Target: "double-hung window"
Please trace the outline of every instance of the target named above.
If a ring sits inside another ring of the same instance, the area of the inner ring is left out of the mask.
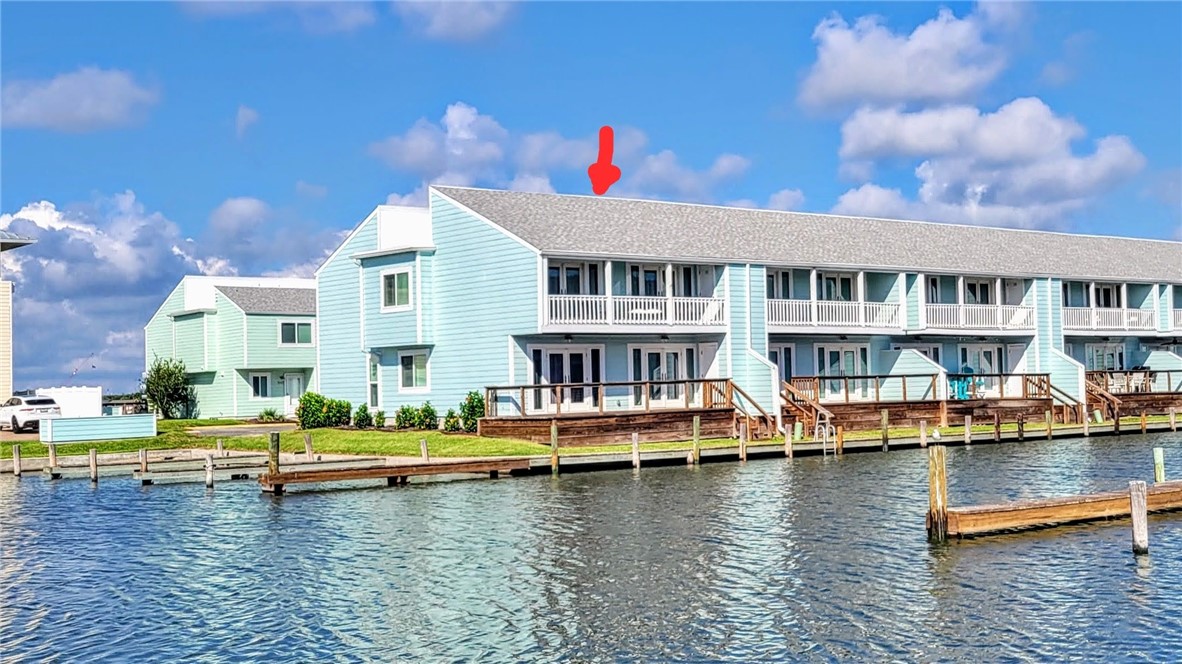
[[[426,350],[420,351],[410,351],[399,353],[399,359],[400,391],[404,392],[427,391],[429,387],[428,370],[428,354]]]
[[[251,398],[260,399],[271,397],[269,388],[270,378],[270,374],[250,374],[251,388]]]
[[[280,322],[280,345],[312,345],[312,322]]]
[[[371,355],[369,360],[368,377],[368,406],[371,408],[379,408],[379,373],[380,369],[377,359]]]
[[[382,312],[408,310],[413,307],[412,268],[399,268],[383,272],[381,279],[381,308]]]

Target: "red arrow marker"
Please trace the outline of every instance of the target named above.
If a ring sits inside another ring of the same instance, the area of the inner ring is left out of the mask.
[[[602,126],[599,133],[599,151],[597,161],[589,166],[588,173],[592,186],[593,192],[597,195],[602,195],[607,192],[610,187],[620,179],[621,175],[620,169],[612,163],[614,136],[612,126]]]

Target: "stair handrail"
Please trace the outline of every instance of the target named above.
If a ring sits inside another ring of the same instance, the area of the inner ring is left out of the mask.
[[[747,418],[751,418],[746,409],[740,407],[735,397],[736,394],[749,404],[749,406],[757,410],[762,417],[764,421],[771,430],[775,432],[775,419],[763,409],[761,405],[753,399],[738,385],[732,382],[731,384],[732,390],[732,404],[736,409],[741,410]]]
[[[822,406],[819,402],[812,399],[806,394],[786,381],[781,381],[782,388],[787,394],[792,396],[794,400],[802,402],[806,404],[814,410],[816,414],[825,416],[829,418],[833,418],[833,413]]]

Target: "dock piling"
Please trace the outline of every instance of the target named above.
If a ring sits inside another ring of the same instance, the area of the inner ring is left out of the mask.
[[[1164,454],[1163,448],[1159,447],[1155,447],[1153,450],[1154,464],[1154,483],[1160,483],[1165,481]]]
[[[217,456],[220,458],[226,457],[226,453],[224,447],[224,442],[222,438],[216,439],[216,444]]]
[[[631,437],[632,451],[632,462],[633,468],[639,470],[640,466],[640,460],[639,445],[638,432],[633,432]]]
[[[920,444],[921,448],[926,448],[928,445],[927,420],[921,420],[919,427],[919,436]]]
[[[793,439],[798,441],[803,439],[803,423],[798,420],[794,423],[793,432]]]
[[[89,473],[92,484],[98,484],[98,479],[97,451],[96,448],[89,448]]]
[[[147,452],[146,448],[141,448],[138,452],[138,459],[140,468],[140,472],[146,473],[148,469]]]
[[[692,464],[696,466],[700,464],[700,431],[701,419],[699,415],[694,415],[692,423]],[[789,451],[789,456],[791,455],[790,448],[790,436],[786,436],[785,440],[785,444]]]
[[[1081,419],[1083,429],[1082,434],[1085,438],[1090,436],[1090,417],[1085,417]]]
[[[1045,416],[1046,434],[1047,440],[1053,440],[1053,410],[1046,410],[1044,414]]]
[[[268,473],[274,475],[279,473],[280,457],[280,435],[278,431],[274,431],[269,433],[269,446]]]
[[[928,447],[929,471],[929,509],[926,520],[929,542],[940,543],[947,541],[947,511],[948,505],[945,447],[942,443]]]
[[[212,488],[214,484],[214,466],[212,454],[205,454],[205,464],[204,468],[205,472],[205,486],[208,488]]]
[[[1000,413],[994,412],[994,442],[998,444],[1001,440],[1001,424]],[[1020,426],[1018,431],[1021,431]]]
[[[1147,415],[1145,410],[1142,410],[1140,414],[1140,425],[1141,433],[1143,434],[1147,433]]]
[[[306,457],[309,461],[313,461],[313,453],[312,434],[306,431],[303,436],[305,452]]]
[[[741,462],[746,462],[747,458],[747,442],[748,434],[747,425],[744,421],[739,424],[739,454]]]
[[[887,452],[889,449],[889,411],[886,409],[881,409],[881,429],[882,451]]]
[[[965,416],[964,433],[964,445],[967,446],[971,445],[972,437],[972,415],[970,414]]]
[[[843,455],[844,447],[844,426],[841,425],[836,426],[835,447],[835,454],[839,456]]]
[[[559,474],[559,459],[558,436],[558,429],[557,420],[552,420],[550,428],[551,458],[550,460],[552,476],[557,477]]]
[[[1018,414],[1016,419],[1017,431],[1017,436],[1019,441],[1024,441],[1024,437],[1025,419],[1024,415]]]
[[[1149,553],[1149,546],[1147,524],[1147,500],[1146,493],[1147,487],[1145,481],[1138,480],[1129,482],[1130,504],[1130,510],[1132,521],[1132,547],[1134,555],[1143,555]]]
[[[14,444],[12,448],[13,468],[13,475],[18,478],[21,477],[21,459],[20,444]]]
[[[57,456],[56,443],[51,442],[47,444],[48,452],[49,464],[50,468],[57,468]]]
[[[1176,408],[1172,407],[1169,410],[1169,424],[1171,431],[1177,431],[1177,412]]]
[[[420,438],[420,454],[421,458],[424,463],[430,462],[429,452],[428,449],[427,442],[425,438]]]

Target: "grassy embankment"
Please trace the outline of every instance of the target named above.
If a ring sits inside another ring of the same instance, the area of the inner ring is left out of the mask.
[[[321,453],[418,457],[420,452],[419,439],[427,439],[429,452],[434,457],[530,456],[549,454],[549,446],[517,440],[480,437],[431,431],[392,431],[320,429],[312,430],[314,450]],[[154,438],[58,444],[58,456],[85,455],[90,448],[95,448],[100,454],[164,449],[211,448],[215,446],[216,438],[195,436],[189,429],[200,427],[242,424],[232,420],[163,420],[158,423],[159,434]],[[263,452],[268,448],[267,436],[221,436],[226,449]],[[630,444],[617,445],[561,448],[562,455],[624,452],[630,451]],[[303,431],[289,430],[281,433],[281,449],[286,452],[304,451]],[[47,447],[37,441],[21,441],[22,458],[47,457]],[[689,440],[659,443],[643,443],[641,450],[673,450],[690,448]],[[888,434],[892,440],[918,437],[918,427],[893,427]],[[845,437],[848,441],[881,439],[879,430],[846,432]],[[943,439],[961,439],[964,426],[951,426],[938,428]],[[1032,441],[1045,431],[1043,422],[1031,421],[1026,426],[1027,435]],[[1122,417],[1122,430],[1134,434],[1139,427],[1140,417]],[[736,445],[734,439],[708,439],[702,441],[702,447],[723,447]],[[11,458],[12,443],[0,444],[0,458]],[[992,424],[972,426],[975,433],[987,434],[993,431]],[[1169,421],[1167,416],[1148,416],[1147,421],[1156,423]],[[1002,424],[1002,432],[1016,432],[1016,423]],[[1055,429],[1078,428],[1077,424],[1068,425],[1056,424]],[[805,441],[810,440],[812,431],[805,431]],[[770,441],[758,441],[752,444],[768,444]]]

